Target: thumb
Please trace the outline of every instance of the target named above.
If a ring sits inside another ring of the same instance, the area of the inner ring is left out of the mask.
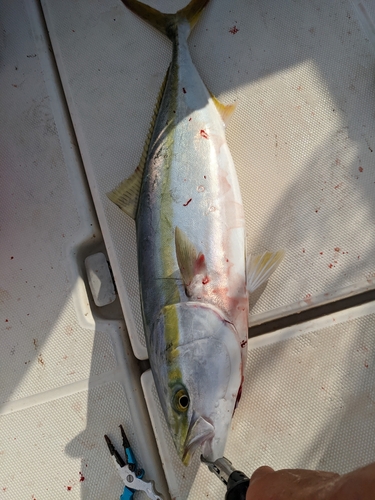
[[[246,500],[250,500],[255,498],[253,494],[254,490],[252,487],[254,484],[256,482],[265,476],[269,474],[274,472],[274,470],[270,467],[266,466],[262,466],[255,470],[250,479],[250,486],[247,491]]]
[[[262,466],[257,469],[254,472],[251,477],[251,482],[254,482],[260,479],[264,476],[275,471],[275,470],[268,466]]]

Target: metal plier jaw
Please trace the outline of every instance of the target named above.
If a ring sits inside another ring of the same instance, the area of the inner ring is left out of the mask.
[[[155,490],[153,482],[143,480],[144,470],[137,468],[135,457],[131,449],[130,445],[123,428],[121,424],[120,427],[125,453],[125,458],[123,459],[116,449],[107,435],[104,436],[112,457],[119,474],[125,485],[124,491],[119,500],[132,500],[135,491],[144,491],[151,500],[163,500],[161,496]]]

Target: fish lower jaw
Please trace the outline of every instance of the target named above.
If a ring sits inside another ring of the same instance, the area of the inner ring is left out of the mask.
[[[198,448],[200,448],[202,445],[211,447],[211,444],[215,436],[215,430],[212,424],[207,420],[203,417],[199,416],[189,430],[189,432],[182,451],[181,459],[184,465],[188,465],[192,457]]]

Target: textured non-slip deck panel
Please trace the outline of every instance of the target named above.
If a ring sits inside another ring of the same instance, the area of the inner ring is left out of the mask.
[[[121,450],[121,440],[119,436],[118,422],[132,422],[122,386],[117,381],[98,387],[54,400],[20,411],[0,417],[1,433],[0,451],[1,455],[1,479],[0,498],[16,500],[25,498],[38,499],[64,498],[69,494],[69,498],[88,500],[99,500],[105,498],[119,498],[123,489],[123,484],[110,457],[102,432],[108,432],[116,445]]]
[[[375,59],[373,46],[357,19],[356,12],[349,1],[286,2],[238,0],[229,4],[223,0],[211,0],[190,39],[192,57],[202,77],[210,89],[225,102],[237,101],[238,107],[226,133],[238,172],[246,213],[249,252],[285,248],[286,259],[266,286],[251,298],[251,323],[256,323],[373,287],[375,220],[374,208],[375,156],[374,128],[375,102],[373,71]],[[157,94],[171,57],[170,42],[126,9],[120,0],[66,2],[62,0],[41,0],[83,159],[136,355],[146,357],[139,302],[134,223],[107,199],[106,193],[132,172],[138,163]],[[166,11],[173,11],[187,2],[155,1],[151,5]]]
[[[100,309],[94,306],[85,277],[84,258],[104,247],[64,105],[36,0],[14,1],[0,4],[1,29],[0,104],[2,115],[0,122],[0,442],[0,498],[8,500],[65,498],[93,500],[119,497],[123,487],[109,453],[103,435],[108,433],[118,447],[121,443],[118,425],[123,423],[138,460],[162,489],[164,480],[147,414],[135,361],[126,333],[119,303]]]
[[[233,419],[225,455],[235,466],[249,475],[259,466],[267,464],[277,469],[286,468],[306,468],[335,471],[344,473],[375,460],[375,342],[373,333],[375,329],[375,302],[348,311],[276,332],[249,341],[249,351],[242,397]],[[224,498],[225,489],[218,479],[203,465],[199,466],[199,458],[195,457],[193,464],[187,468],[182,465],[174,449],[172,441],[168,433],[150,371],[142,375],[142,381],[171,494],[179,499]]]

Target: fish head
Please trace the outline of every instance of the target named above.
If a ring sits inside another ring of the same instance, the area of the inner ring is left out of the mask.
[[[164,307],[155,323],[151,338],[151,352],[150,359],[159,399],[178,454],[185,465],[189,463],[192,455],[200,446],[203,456],[208,460],[213,461],[223,456],[228,433],[242,378],[241,347],[235,326],[225,319],[223,313],[214,306],[192,302],[184,302]]]

